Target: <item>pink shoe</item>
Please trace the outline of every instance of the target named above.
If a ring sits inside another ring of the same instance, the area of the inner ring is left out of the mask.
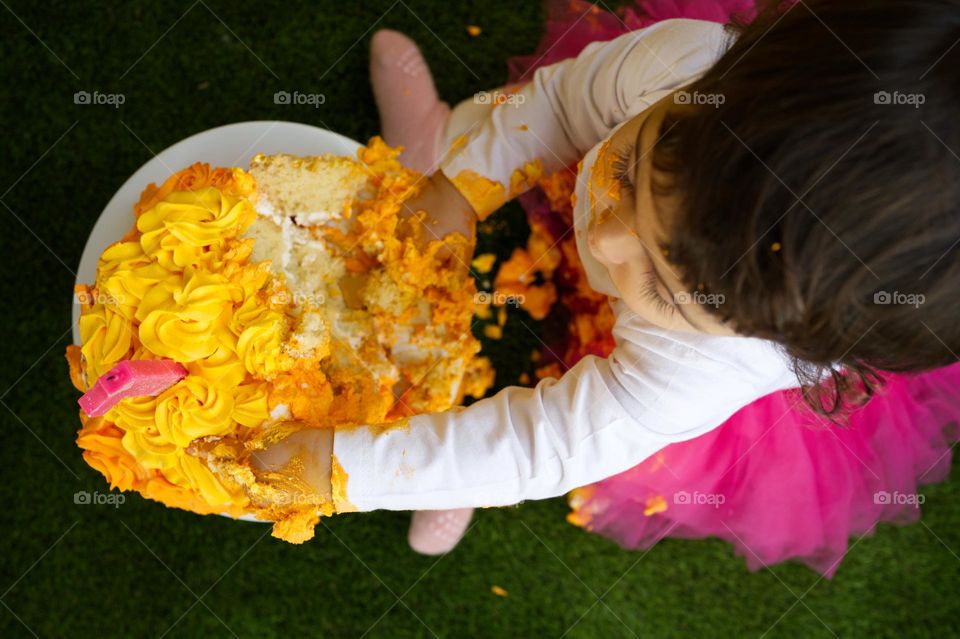
[[[381,130],[384,140],[391,146],[402,145],[405,150],[398,158],[408,167],[428,175],[434,172],[439,161],[444,127],[450,115],[449,104],[440,101],[427,63],[414,42],[398,31],[380,30],[373,35],[370,46],[370,78],[381,121]]]
[[[444,554],[452,550],[462,538],[466,532],[473,513],[473,508],[432,511],[417,511],[413,513],[408,538],[409,544],[414,551],[426,555],[439,555]]]

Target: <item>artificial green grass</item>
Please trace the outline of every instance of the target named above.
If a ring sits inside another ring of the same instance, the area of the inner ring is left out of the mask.
[[[68,342],[73,274],[88,232],[112,193],[155,152],[206,128],[243,120],[284,119],[325,126],[361,141],[376,133],[378,123],[367,79],[367,43],[376,27],[395,27],[418,40],[433,68],[442,95],[452,102],[505,81],[505,57],[532,52],[543,28],[540,3],[327,2],[301,6],[280,2],[12,2],[0,11],[5,151],[0,171],[3,276],[0,382],[3,455],[0,636],[89,637],[633,637],[861,637],[945,637],[960,633],[955,593],[960,585],[960,485],[955,480],[927,489],[923,522],[902,528],[887,526],[856,544],[831,582],[796,564],[750,574],[728,545],[717,541],[665,541],[646,554],[627,551],[565,523],[562,499],[478,512],[475,525],[455,553],[438,560],[415,555],[405,547],[406,514],[385,512],[344,516],[324,521],[314,541],[298,547],[270,538],[267,526],[170,510],[131,493],[120,507],[73,504],[75,491],[106,491],[101,475],[84,464],[72,439],[78,426],[75,392],[68,380],[63,351]],[[499,383],[514,383],[536,341],[518,322],[536,326],[520,312],[512,315],[505,340],[484,344],[499,370]],[[505,210],[479,248],[505,256],[526,237],[524,214],[513,205]],[[274,105],[274,91],[323,92],[328,100],[321,108]],[[74,105],[73,93],[80,90],[124,93],[122,108]],[[468,23],[484,28],[477,39],[465,34]],[[490,593],[494,583],[510,592],[506,599]]]

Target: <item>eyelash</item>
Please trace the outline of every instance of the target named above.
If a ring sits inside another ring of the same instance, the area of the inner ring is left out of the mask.
[[[616,179],[622,189],[628,193],[632,194],[634,188],[630,178],[630,167],[628,162],[631,150],[630,146],[626,147],[612,152],[612,159],[611,166],[614,178]]]
[[[633,185],[630,179],[630,169],[628,160],[633,147],[627,147],[613,151],[611,166],[614,178],[618,181],[622,189],[629,193],[633,192]],[[652,271],[640,285],[640,292],[642,297],[655,304],[659,312],[669,315],[676,313],[675,306],[662,297],[657,288],[657,277]]]
[[[657,288],[657,279],[655,274],[651,271],[641,284],[641,288],[640,292],[642,297],[655,304],[659,312],[672,316],[676,311],[675,306],[666,300],[660,293]]]

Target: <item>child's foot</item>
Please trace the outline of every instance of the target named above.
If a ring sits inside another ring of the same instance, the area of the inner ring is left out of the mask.
[[[449,104],[439,100],[429,68],[414,42],[399,32],[382,29],[374,34],[370,48],[370,77],[380,117],[383,139],[391,146],[403,145],[404,150],[399,159],[408,167],[426,174],[432,173],[439,162],[443,131],[450,114]]]
[[[472,508],[434,511],[417,511],[413,513],[408,539],[412,549],[419,553],[426,555],[438,555],[446,553],[453,549],[465,534],[473,512]]]

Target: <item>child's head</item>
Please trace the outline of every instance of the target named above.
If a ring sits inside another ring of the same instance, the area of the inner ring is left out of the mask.
[[[728,330],[778,341],[796,361],[804,382],[816,379],[834,363],[868,379],[873,369],[900,371],[925,369],[957,361],[960,350],[960,49],[960,2],[953,0],[808,0],[783,11],[765,13],[742,32],[722,58],[697,82],[651,108],[622,133],[637,138],[637,147],[626,152],[636,190],[630,199],[637,214],[634,228],[649,249],[646,269],[675,280],[698,305],[678,305],[683,323],[710,332]]]

